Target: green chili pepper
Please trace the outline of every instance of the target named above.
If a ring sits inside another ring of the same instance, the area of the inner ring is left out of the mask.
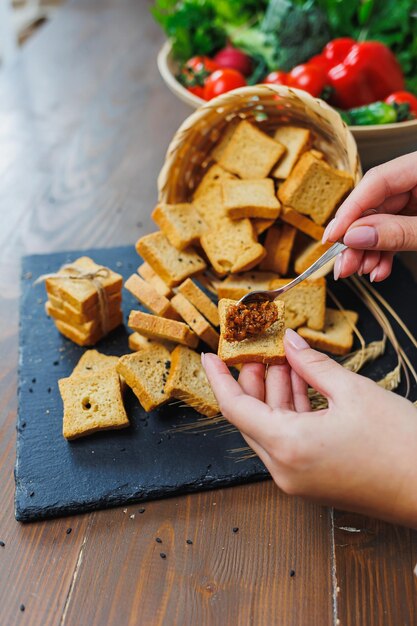
[[[370,125],[387,124],[402,121],[409,118],[409,112],[410,108],[408,103],[400,104],[395,103],[389,104],[379,101],[368,105],[350,109],[345,111],[339,111],[344,121],[349,125]]]

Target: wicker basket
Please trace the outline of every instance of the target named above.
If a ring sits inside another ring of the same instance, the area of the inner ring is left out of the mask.
[[[219,140],[226,125],[236,117],[256,123],[258,127],[268,133],[272,132],[280,125],[290,123],[308,128],[312,131],[314,139],[314,147],[322,151],[331,165],[348,172],[352,175],[356,184],[361,178],[361,167],[355,141],[350,131],[337,112],[321,100],[314,98],[303,91],[282,86],[257,85],[252,87],[245,87],[225,94],[205,104],[186,119],[177,131],[169,146],[164,165],[158,177],[159,200],[170,203],[190,201],[194,190],[211,162],[209,153]]]

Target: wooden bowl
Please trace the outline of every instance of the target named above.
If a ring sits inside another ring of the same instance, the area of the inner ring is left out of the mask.
[[[363,168],[366,169],[417,149],[417,120],[382,125],[360,126],[351,126],[350,129],[357,143]],[[175,78],[178,71],[178,65],[172,57],[170,42],[167,41],[160,50],[157,61],[160,74],[171,91],[184,102],[194,108],[200,107],[205,101],[191,93]]]

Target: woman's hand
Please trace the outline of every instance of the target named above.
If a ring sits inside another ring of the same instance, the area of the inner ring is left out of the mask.
[[[334,241],[341,240],[350,248],[337,257],[334,268],[335,279],[348,276],[356,272],[360,274],[370,274],[370,281],[383,281],[391,272],[394,251],[417,250],[417,152],[403,156],[369,170],[338,210],[335,217],[326,228],[323,241]]]
[[[265,366],[256,363],[243,365],[238,382],[234,380],[225,364],[214,353],[202,356],[203,364],[224,416],[241,431],[247,442],[262,460],[281,489],[290,494],[308,497],[323,503],[417,527],[417,410],[409,401],[383,389],[370,380],[348,371],[328,357],[309,348],[307,343],[294,331],[286,330],[285,347],[288,363],[269,367],[265,375]],[[312,412],[307,395],[307,383],[328,398],[329,408]]]

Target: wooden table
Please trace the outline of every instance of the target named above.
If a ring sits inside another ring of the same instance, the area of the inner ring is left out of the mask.
[[[0,74],[0,308],[1,322],[0,353],[0,477],[1,481],[0,538],[6,545],[0,548],[0,625],[63,626],[189,625],[238,626],[250,625],[411,625],[417,623],[416,579],[412,571],[417,559],[417,533],[367,518],[331,510],[283,494],[270,482],[147,503],[145,513],[131,518],[138,505],[23,526],[14,520],[13,511],[18,328],[19,262],[21,254],[132,243],[151,228],[150,213],[156,198],[156,179],[171,135],[190,111],[168,92],[158,75],[155,55],[164,38],[150,17],[145,0],[77,0],[66,4],[54,20],[27,44],[14,66]],[[157,536],[162,537],[166,560],[160,559],[161,546],[154,541]]]

